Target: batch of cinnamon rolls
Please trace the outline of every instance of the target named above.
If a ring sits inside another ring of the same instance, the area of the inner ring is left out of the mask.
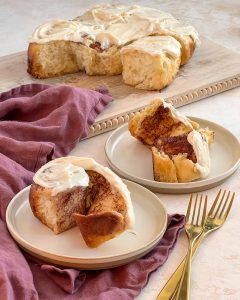
[[[122,6],[107,4],[102,4],[94,7],[72,20],[53,20],[38,27],[34,32],[30,40],[28,51],[28,73],[37,78],[47,78],[81,71],[85,71],[88,75],[115,75],[122,74],[123,82],[140,89],[151,90],[159,90],[168,85],[173,81],[181,65],[186,64],[192,56],[195,49],[200,43],[197,32],[194,27],[184,25],[170,14],[157,9],[139,6]]]
[[[38,27],[31,38],[28,51],[28,71],[34,76],[40,78],[46,78],[84,70],[88,75],[111,75],[122,74],[124,82],[139,88],[151,90],[160,89],[169,84],[174,78],[180,66],[187,63],[199,41],[197,33],[193,27],[183,25],[171,15],[152,8],[136,6],[117,6],[108,4],[95,7],[73,21],[55,20]],[[32,212],[39,220],[57,235],[77,225],[87,246],[92,247],[97,247],[127,230],[134,228],[135,217],[130,193],[121,179],[108,168],[87,157],[64,157],[50,161],[39,169],[35,175],[31,186],[29,199]],[[178,183],[183,183],[207,177],[210,171],[210,165],[209,145],[213,142],[214,134],[209,128],[200,128],[199,124],[182,115],[170,104],[162,100],[155,100],[140,113],[135,114],[129,122],[128,128],[132,136],[148,147],[152,154],[154,180],[161,182]]]

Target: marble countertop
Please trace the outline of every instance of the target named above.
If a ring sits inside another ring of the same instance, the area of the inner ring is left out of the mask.
[[[230,215],[223,228],[212,234],[204,240],[202,245],[194,260],[192,271],[191,294],[191,300],[218,299],[236,300],[240,299],[240,241],[239,237],[240,227],[239,217],[240,213],[239,197],[240,193],[240,169],[220,186],[207,191],[210,201],[212,201],[220,188],[235,191],[237,196],[235,200]],[[24,0],[0,1],[0,22],[1,28],[0,37],[1,41],[0,56],[27,49],[27,40],[36,26],[50,19],[57,18],[71,19],[82,12],[87,8],[101,1],[76,1],[72,0],[66,1],[28,1]],[[239,0],[223,1],[164,1],[152,0],[148,1],[133,1],[134,4],[153,6],[172,13],[181,19],[194,25],[201,34],[226,47],[240,53],[240,4]],[[240,140],[240,124],[239,120],[240,112],[240,89],[237,88],[197,102],[184,106],[179,109],[184,114],[202,118],[218,123],[228,129]],[[186,253],[187,249],[187,237],[182,233],[176,246],[164,266],[152,274],[147,285],[136,299],[140,300],[153,300],[176,268]],[[105,142],[110,133],[106,133],[83,141],[69,154],[80,156],[91,156],[103,165],[107,165],[104,149]],[[189,195],[176,195],[158,194],[166,207],[169,214],[174,213],[185,213],[188,201]],[[119,1],[115,3],[130,3],[127,1]]]

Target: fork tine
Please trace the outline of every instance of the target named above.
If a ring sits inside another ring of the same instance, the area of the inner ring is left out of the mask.
[[[231,200],[229,204],[226,212],[223,217],[224,217],[224,221],[226,219],[231,209],[235,195],[235,192],[234,192],[231,198]]]
[[[212,215],[214,210],[219,198],[221,193],[221,188],[218,193],[212,206],[208,214],[208,216],[211,216]]]
[[[208,199],[207,195],[205,196],[204,207],[202,217],[201,227],[202,226],[203,226],[205,222],[206,218],[207,204],[207,199]]]
[[[198,212],[196,224],[198,224],[199,220],[200,213],[202,204],[202,193],[201,195],[200,202]]]
[[[214,219],[216,217],[219,211],[224,199],[226,192],[226,190],[224,190],[222,197],[216,211],[214,215]]]
[[[230,194],[230,190],[227,195],[227,197],[223,206],[220,213],[219,217],[221,218],[225,209],[226,205],[227,205]]]
[[[194,207],[192,218],[192,219],[191,223],[194,224],[195,213],[196,211],[196,207],[198,199],[198,192],[196,195]]]
[[[190,221],[189,220],[189,219],[191,208],[193,195],[191,194],[188,206],[186,217],[186,222]]]

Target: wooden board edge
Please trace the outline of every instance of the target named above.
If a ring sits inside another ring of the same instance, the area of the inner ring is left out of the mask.
[[[164,99],[171,103],[175,107],[180,107],[194,102],[223,92],[240,86],[240,73],[233,76],[201,87],[197,89],[186,92],[188,93],[183,93],[179,95],[167,98]],[[85,139],[98,135],[117,128],[127,122],[138,112],[144,109],[147,105],[146,105],[111,117],[112,118],[105,119],[94,123],[90,128],[89,134]]]

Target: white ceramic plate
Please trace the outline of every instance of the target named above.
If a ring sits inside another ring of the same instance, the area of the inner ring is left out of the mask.
[[[36,218],[34,216],[31,210],[28,199],[30,187],[25,188],[14,197],[8,206],[6,214],[6,220],[8,228],[12,236],[21,247],[34,256],[49,262],[66,266],[85,269],[97,269],[113,267],[125,264],[146,254],[157,244],[162,237],[166,229],[167,223],[167,213],[162,203],[156,195],[138,184],[124,180],[130,191],[135,213],[136,222],[134,230],[137,234],[127,231],[115,238],[103,244],[96,248],[88,248],[82,238],[80,232],[77,227],[71,229],[63,233],[56,235]]]
[[[202,119],[190,117],[193,120],[199,123],[203,128],[208,127],[215,132],[215,138],[214,143],[210,146],[211,166],[211,171],[208,177],[204,179],[200,179],[193,182],[185,183],[167,183],[154,181],[153,175],[151,151],[129,133],[128,128],[126,124],[114,131],[109,137],[105,146],[105,150],[108,162],[111,168],[122,177],[129,179],[145,186],[155,192],[166,193],[186,193],[204,190],[218,185],[229,177],[238,167],[240,163],[240,145],[238,139],[229,131],[223,127],[215,123]]]

